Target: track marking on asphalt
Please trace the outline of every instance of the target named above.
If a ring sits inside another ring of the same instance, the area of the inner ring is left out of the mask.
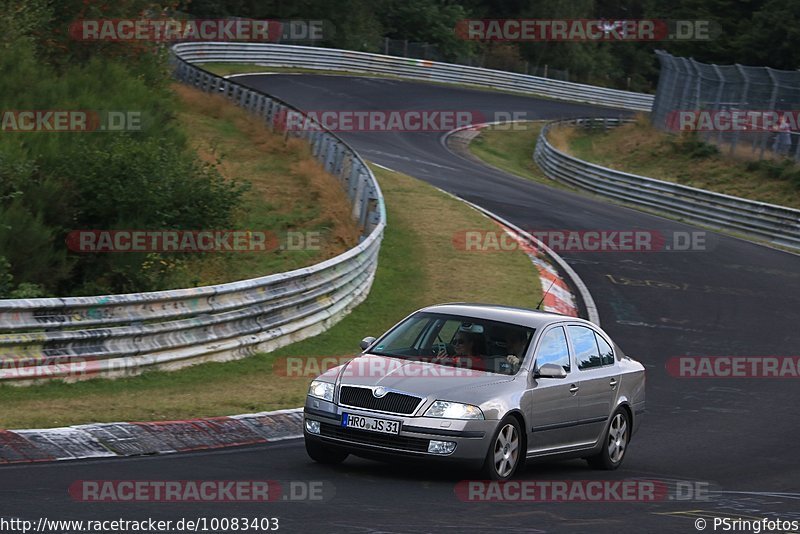
[[[698,291],[702,293],[747,297],[763,297],[763,294],[751,289],[734,287],[691,284],[687,282],[676,282],[653,279],[639,279],[611,274],[605,274],[605,276],[612,284],[624,286],[642,287],[683,291]]]
[[[766,492],[744,491],[715,491],[711,493],[732,494],[751,495],[771,497],[776,497],[800,500],[800,493],[788,492]]]
[[[652,514],[657,515],[665,516],[686,517],[707,518],[752,519],[757,520],[763,519],[761,517],[745,515],[743,514],[730,515],[708,510],[698,509],[693,510],[678,511],[662,512],[651,512]]]
[[[432,162],[421,160],[420,159],[406,156],[402,156],[377,150],[368,149],[366,150],[361,150],[360,153],[372,154],[392,158],[398,160],[412,162],[418,164],[430,166],[441,169],[445,169],[453,171],[459,171],[459,169],[457,168]]]
[[[421,533],[429,533],[433,531],[440,532],[447,530],[451,530],[456,532],[485,531],[486,525],[478,525],[471,527],[466,527],[462,525],[451,525],[437,524],[435,530],[431,530],[431,524],[419,525],[404,523],[401,530],[394,530],[390,527],[372,527],[359,524],[332,522],[331,525],[338,527],[344,527],[349,532],[355,533],[358,532],[368,534],[406,534],[418,532]],[[492,531],[497,532],[531,534],[544,534],[548,531],[534,529],[528,526],[521,527],[513,526],[492,525]]]
[[[395,170],[377,163],[371,161],[370,164],[374,165],[389,172],[397,173],[399,172]]]
[[[527,518],[533,516],[540,516],[542,520],[558,522],[562,524],[567,524],[570,526],[581,526],[606,525],[612,522],[621,524],[624,520],[598,517],[596,518],[577,518],[573,519],[556,513],[539,510],[530,510],[512,513],[506,512],[495,514],[504,518]]]

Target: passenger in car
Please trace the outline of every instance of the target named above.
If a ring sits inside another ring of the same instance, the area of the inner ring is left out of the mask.
[[[525,347],[528,342],[528,337],[524,330],[517,328],[509,328],[503,330],[501,334],[502,338],[505,342],[505,348],[501,344],[498,348],[505,351],[505,356],[496,356],[494,364],[496,371],[507,374],[513,374],[517,372],[525,354]]]
[[[521,360],[524,356],[524,352],[527,342],[527,336],[524,330],[515,328],[513,329],[508,329],[506,333],[506,344],[508,355],[512,355],[515,356]]]

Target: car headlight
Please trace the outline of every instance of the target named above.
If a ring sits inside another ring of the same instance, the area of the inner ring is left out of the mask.
[[[334,391],[335,387],[334,384],[326,382],[314,380],[309,386],[308,395],[332,402],[334,397]]]
[[[484,419],[484,415],[478,406],[438,400],[431,405],[425,413],[426,417],[435,417],[453,419]]]

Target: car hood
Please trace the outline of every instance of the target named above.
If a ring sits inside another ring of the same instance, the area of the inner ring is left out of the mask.
[[[454,395],[458,393],[512,381],[515,376],[510,376],[443,365],[368,354],[364,354],[343,365],[339,374],[339,380],[341,384],[364,386],[382,386],[389,389],[424,397],[432,395],[442,396],[443,394]]]

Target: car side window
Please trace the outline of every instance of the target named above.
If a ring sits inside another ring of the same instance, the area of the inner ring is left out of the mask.
[[[599,335],[595,333],[596,338],[599,349],[600,355],[603,365],[610,365],[614,363],[615,359],[613,350],[611,346]]]
[[[594,332],[588,328],[580,326],[569,326],[568,331],[575,353],[578,369],[583,370],[600,367],[604,364],[601,358]]]
[[[538,367],[548,363],[560,365],[569,373],[571,367],[567,342],[563,327],[556,327],[544,333],[537,352],[536,363]]]

